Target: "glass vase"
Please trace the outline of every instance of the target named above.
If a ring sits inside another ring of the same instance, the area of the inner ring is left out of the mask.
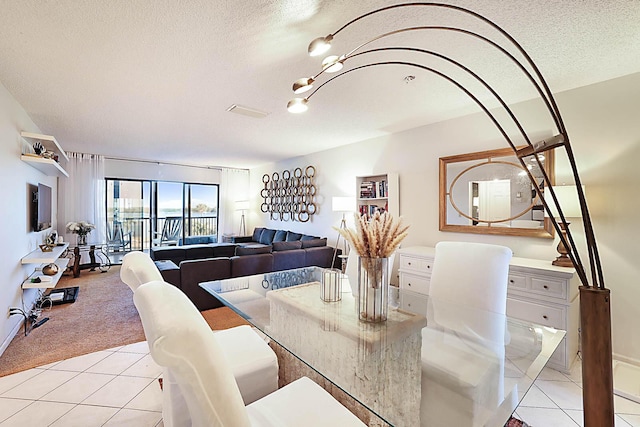
[[[77,240],[77,244],[80,245],[86,245],[87,241],[87,235],[84,235],[78,234]]]
[[[389,258],[373,258],[359,257],[358,262],[358,314],[361,321],[374,323],[386,321],[388,310],[389,276],[388,272],[389,266]]]

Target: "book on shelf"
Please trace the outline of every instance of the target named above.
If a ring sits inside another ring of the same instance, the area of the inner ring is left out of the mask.
[[[386,198],[388,194],[388,183],[385,179],[380,181],[363,181],[360,185],[360,198]]]
[[[378,211],[382,214],[387,211],[387,207],[386,203],[384,207],[376,205],[370,204],[365,204],[363,205],[359,205],[358,210],[360,214],[360,215],[373,216],[377,210]]]

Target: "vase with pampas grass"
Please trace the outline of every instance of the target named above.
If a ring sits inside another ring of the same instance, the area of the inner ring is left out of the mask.
[[[389,272],[392,267],[389,262],[389,257],[393,254],[407,234],[408,226],[402,225],[402,218],[395,219],[391,214],[376,212],[373,216],[355,214],[355,228],[336,229],[350,244],[351,248],[358,254],[358,296],[357,300],[359,319],[366,322],[382,322],[387,320],[389,283]]]

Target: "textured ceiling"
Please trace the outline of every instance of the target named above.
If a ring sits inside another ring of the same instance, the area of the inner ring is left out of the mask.
[[[354,17],[378,7],[396,3],[387,1],[253,0],[216,1],[124,0],[0,0],[0,80],[45,134],[53,134],[66,150],[102,154],[107,156],[201,165],[247,167],[314,152],[478,111],[468,100],[432,75],[413,67],[387,66],[351,73],[326,86],[310,100],[311,111],[303,115],[291,115],[285,109],[294,80],[317,73],[320,59],[306,56],[307,44],[316,37],[329,34]],[[524,46],[541,70],[554,93],[640,71],[640,0],[503,0],[459,1],[450,3],[470,8],[504,27]],[[432,49],[460,60],[487,78],[510,103],[535,97],[531,89],[506,60],[473,39],[449,33],[425,31],[392,37],[371,46],[415,46]],[[340,54],[380,33],[409,25],[460,25],[486,33],[479,24],[445,10],[406,8],[372,16],[341,32],[334,42],[332,54]],[[347,65],[356,66],[372,60],[416,60],[416,54],[395,53],[384,56],[373,54],[350,60]],[[264,118],[254,118],[225,111],[233,103],[270,113]],[[405,82],[406,75],[416,75],[416,80]]]

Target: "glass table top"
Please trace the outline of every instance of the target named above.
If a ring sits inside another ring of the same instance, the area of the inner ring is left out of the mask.
[[[373,324],[360,321],[349,283],[343,284],[342,300],[335,302],[323,302],[320,297],[320,282],[325,269],[316,266],[297,269],[202,283],[201,287],[216,297],[277,343],[389,424],[396,426],[503,426],[546,364],[564,336],[565,332],[446,301],[430,298],[425,316],[390,308],[387,322]]]

